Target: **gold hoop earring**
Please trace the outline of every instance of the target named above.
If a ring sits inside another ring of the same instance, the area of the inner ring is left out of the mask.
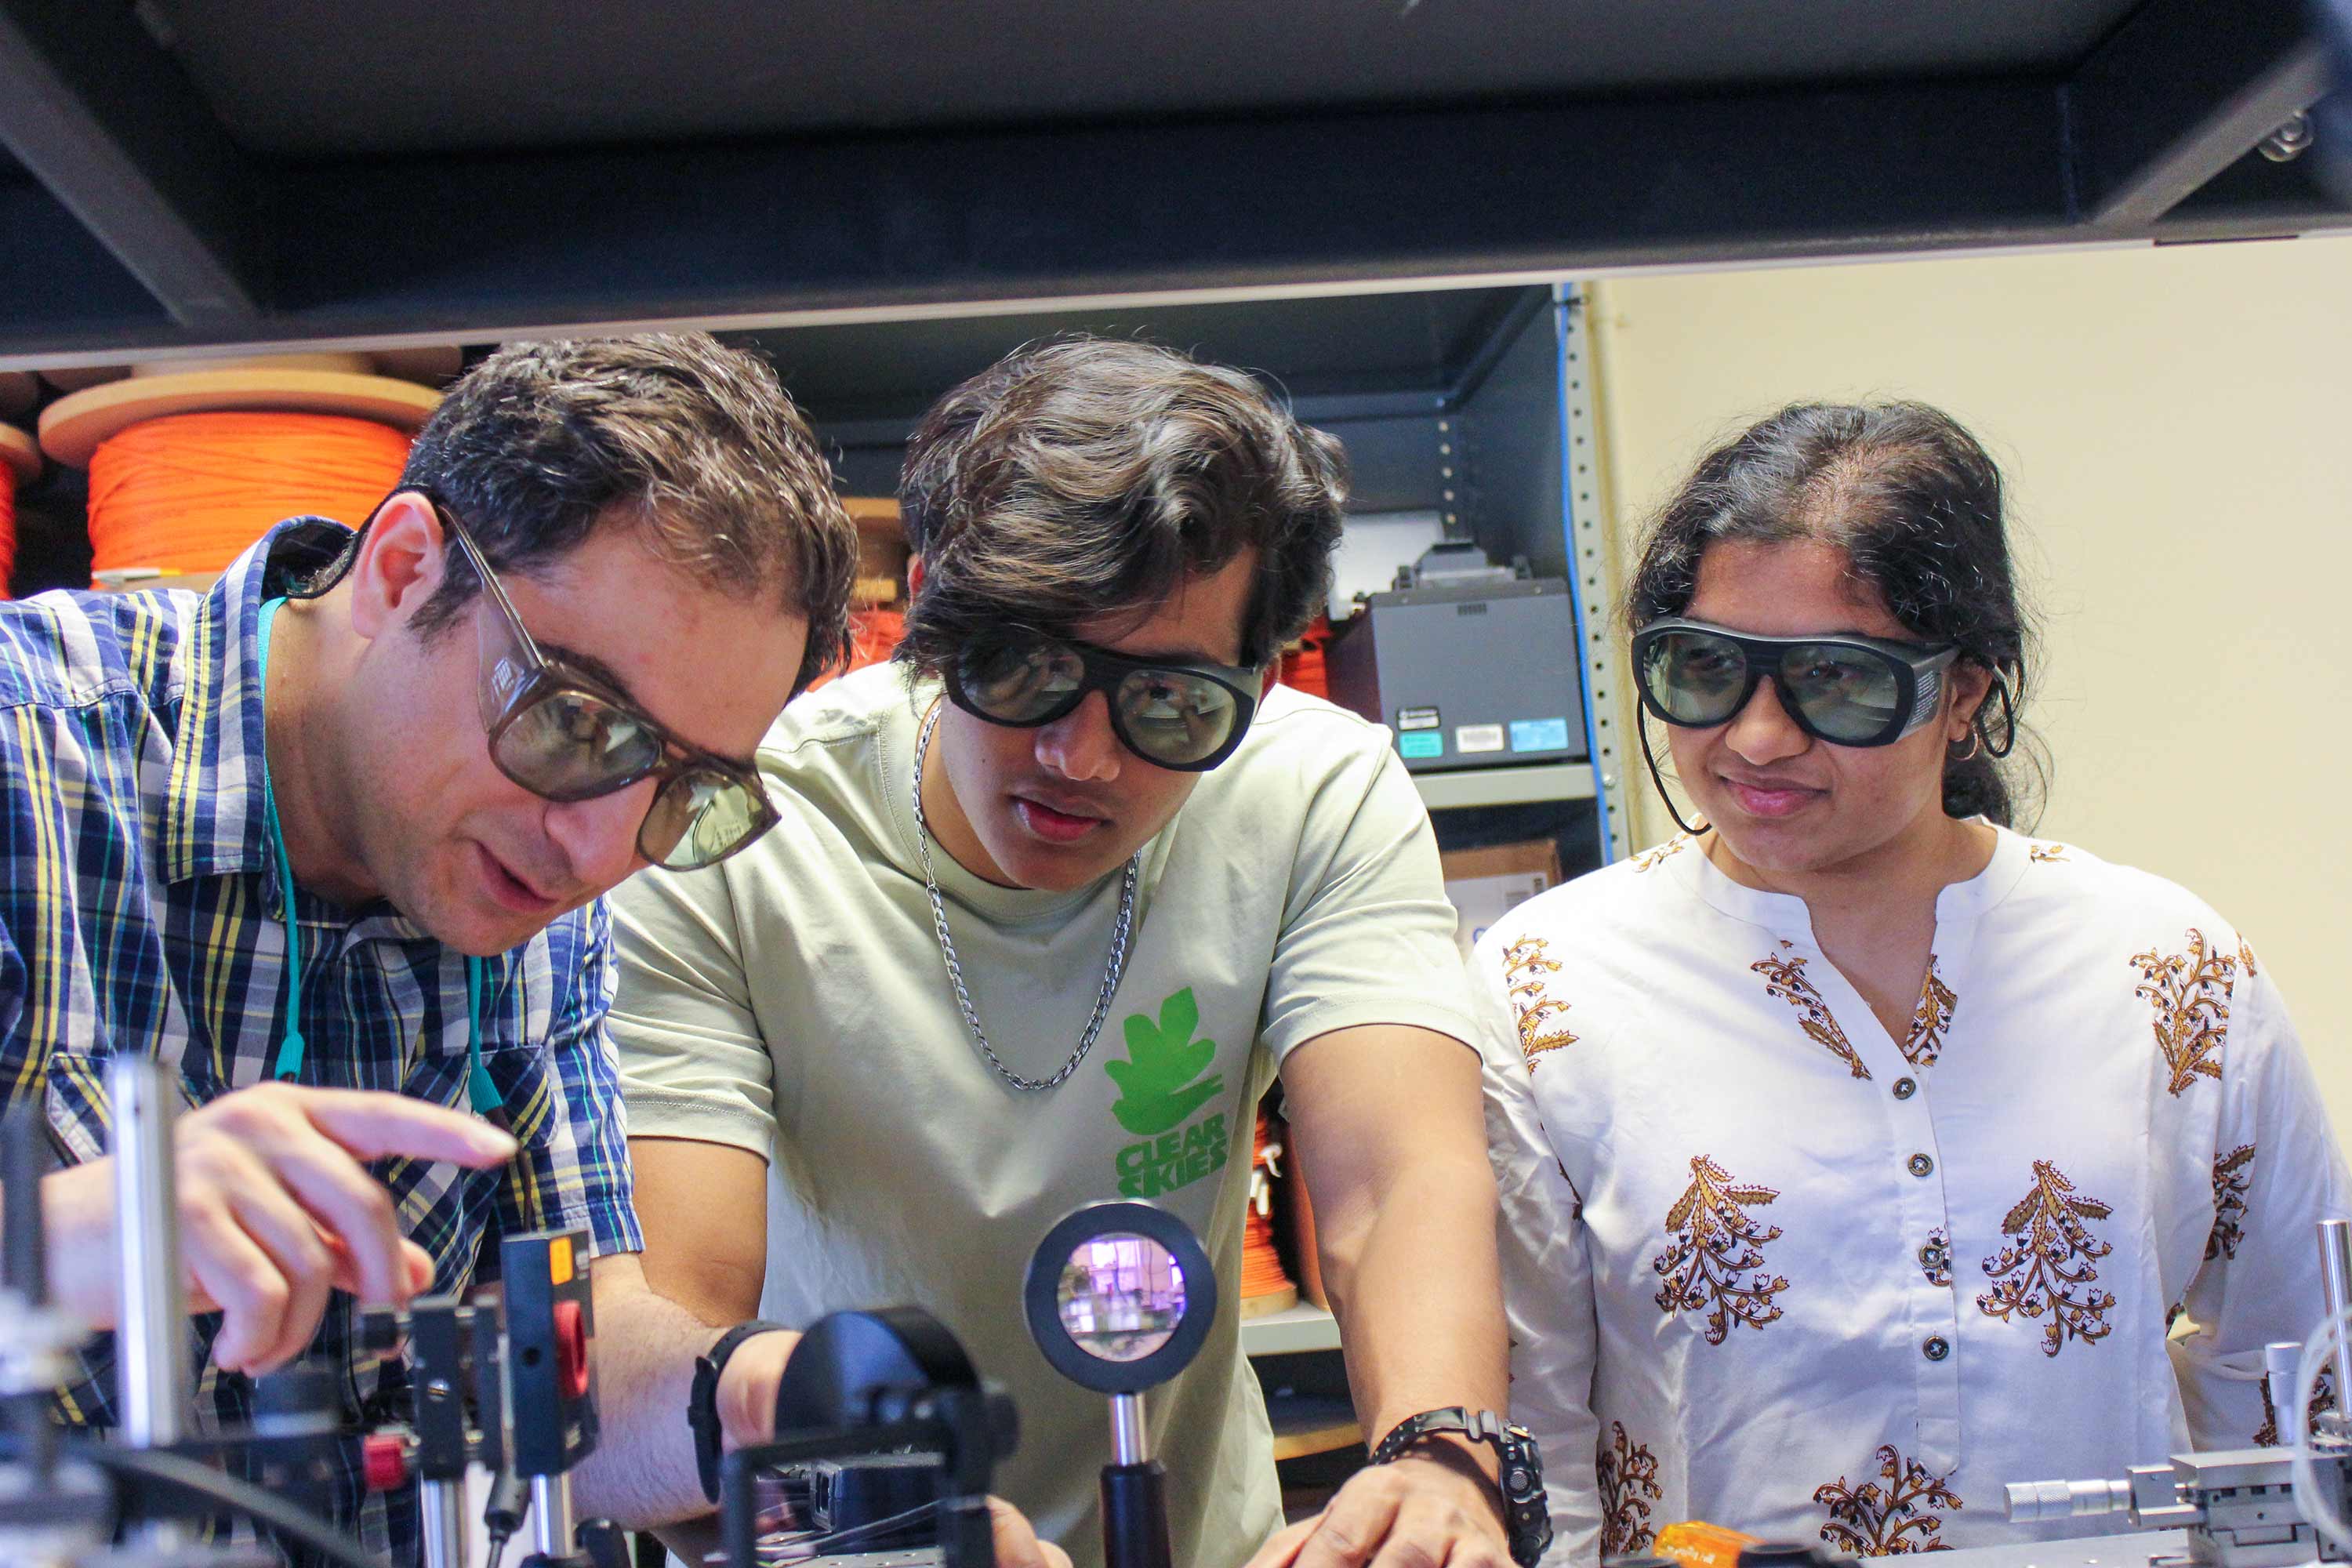
[[[1950,750],[1951,743],[1948,743],[1948,759],[1954,763],[1963,763],[1976,758],[1983,748],[1983,738],[1980,731],[1972,724],[1969,733],[1969,746],[1966,752],[1955,752]]]

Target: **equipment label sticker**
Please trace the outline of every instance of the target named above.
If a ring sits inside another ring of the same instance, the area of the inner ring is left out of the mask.
[[[1399,751],[1402,756],[1408,759],[1422,759],[1441,757],[1444,752],[1444,740],[1441,732],[1422,731],[1400,734],[1397,739]]]
[[[1541,719],[1511,722],[1511,751],[1516,752],[1566,750],[1570,742],[1566,717]]]
[[[1463,753],[1498,752],[1504,749],[1504,729],[1498,724],[1459,725],[1454,731],[1456,750]]]
[[[1400,709],[1397,715],[1397,729],[1407,731],[1437,729],[1441,727],[1440,709],[1434,707],[1412,707]]]

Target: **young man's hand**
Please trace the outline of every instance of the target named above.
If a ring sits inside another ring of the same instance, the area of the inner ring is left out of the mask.
[[[395,1155],[488,1169],[512,1157],[518,1146],[509,1134],[475,1117],[394,1094],[265,1083],[226,1095],[174,1119],[175,1172],[182,1263],[192,1312],[223,1311],[213,1360],[225,1370],[263,1373],[299,1355],[315,1333],[333,1289],[346,1290],[370,1305],[403,1306],[433,1280],[433,1260],[400,1233],[390,1195],[362,1162]],[[111,1328],[120,1319],[110,1155],[55,1173],[43,1184],[52,1292],[58,1303],[94,1328]]]
[[[1389,1464],[1365,1468],[1350,1478],[1322,1512],[1280,1531],[1248,1563],[1248,1568],[1514,1568],[1494,1486],[1467,1458],[1455,1462],[1453,1451],[1433,1446],[1426,1454],[1417,1450]]]

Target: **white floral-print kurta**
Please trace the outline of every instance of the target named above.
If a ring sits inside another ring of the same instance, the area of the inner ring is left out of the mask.
[[[2110,1477],[2177,1450],[2266,1442],[2262,1346],[2304,1336],[2321,1313],[2314,1221],[2346,1215],[2346,1172],[2280,993],[2238,931],[2183,889],[2072,847],[2001,832],[1987,870],[1940,893],[1930,971],[1906,1038],[1895,1039],[1815,943],[1803,901],[1733,883],[1685,837],[1521,904],[1485,936],[1474,965],[1487,1027],[1488,1112],[1503,1198],[1516,1416],[1541,1438],[1557,1533],[1554,1564],[1641,1550],[1664,1524],[1688,1517],[1866,1555],[2095,1532],[2096,1521],[2022,1528],[2004,1521],[2005,1481]]]

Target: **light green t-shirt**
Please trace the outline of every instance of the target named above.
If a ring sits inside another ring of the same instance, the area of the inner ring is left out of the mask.
[[[1237,1565],[1281,1522],[1266,1415],[1238,1344],[1237,1286],[1255,1105],[1286,1052],[1328,1031],[1368,1024],[1410,1025],[1474,1040],[1454,924],[1425,810],[1381,729],[1328,703],[1276,687],[1235,755],[1208,774],[1144,854],[1129,963],[1098,1041],[1057,1089],[1024,1092],[996,1075],[970,1038],[949,985],[919,862],[909,795],[919,720],[937,690],[887,665],[854,673],[793,704],[768,736],[759,760],[783,821],[751,848],[708,871],[641,874],[613,894],[622,976],[611,1028],[620,1050],[629,1132],[733,1144],[770,1160],[770,1234],[763,1316],[802,1325],[830,1310],[912,1302],[935,1312],[1020,1406],[1020,1447],[996,1485],[1084,1567],[1100,1561],[1096,1472],[1109,1458],[1108,1402],[1055,1374],[1027,1336],[1022,1307],[1023,1271],[1044,1233],[1080,1204],[1124,1196],[1153,1199],[1197,1229],[1217,1270],[1221,1308],[1194,1367],[1148,1398],[1158,1456],[1168,1468],[1177,1563],[1206,1568]],[[1020,1076],[1050,1078],[1071,1054],[1098,994],[1118,899],[1118,875],[1069,894],[1004,889],[981,880],[935,847],[933,858],[967,985],[994,1050]]]

